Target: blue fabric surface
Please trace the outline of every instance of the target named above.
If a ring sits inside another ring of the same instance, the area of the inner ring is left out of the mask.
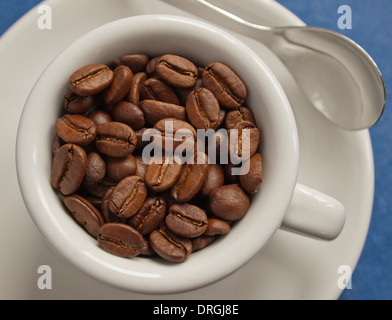
[[[8,0],[0,0],[0,35],[4,33],[7,29],[23,15],[32,8],[43,0],[14,0],[16,1]]]
[[[387,106],[382,118],[370,131],[374,150],[376,183],[373,213],[369,232],[364,249],[352,278],[352,288],[344,291],[340,298],[341,300],[392,299],[392,217],[391,213],[392,205],[392,170],[392,130],[390,126],[392,122],[391,102],[387,101]],[[292,11],[309,25],[324,27],[340,32],[360,44],[373,58],[378,65],[384,77],[387,89],[387,98],[391,93],[392,72],[391,68],[392,50],[392,29],[391,25],[392,11],[392,0],[277,0]],[[7,29],[25,13],[42,0],[0,0],[0,35],[4,33]],[[339,15],[337,11],[340,5],[349,5],[352,10],[352,30],[340,30],[337,23]]]

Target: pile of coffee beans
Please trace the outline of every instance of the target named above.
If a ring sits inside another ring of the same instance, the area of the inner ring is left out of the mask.
[[[246,85],[229,66],[215,61],[205,66],[199,66],[186,58],[171,53],[152,58],[144,54],[127,54],[107,64],[86,65],[69,76],[69,90],[65,94],[63,103],[64,113],[56,120],[51,175],[51,185],[61,198],[62,202],[75,221],[97,240],[97,245],[107,252],[123,257],[146,256],[158,256],[168,261],[179,262],[185,261],[192,252],[204,248],[217,238],[229,232],[233,222],[242,219],[249,209],[251,198],[259,189],[262,179],[262,158],[258,152],[260,135],[253,113],[245,104],[247,93]],[[232,135],[217,135],[217,162],[210,161],[207,142],[197,140],[197,132],[201,130],[213,130],[216,135],[223,129],[230,133],[235,132],[236,138],[231,144]],[[163,151],[158,162],[154,156],[145,162],[143,150],[151,145]],[[232,169],[242,167],[246,162],[248,170],[240,175],[233,175]],[[154,128],[155,135],[143,140],[143,133]],[[190,147],[179,153],[168,153],[183,145]],[[188,136],[177,137],[175,133],[186,129]],[[223,155],[219,146],[225,142],[228,147]],[[225,163],[219,162],[224,156],[230,160]],[[234,158],[228,157],[229,152]]]

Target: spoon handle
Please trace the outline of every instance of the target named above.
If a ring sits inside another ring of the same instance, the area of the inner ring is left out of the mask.
[[[269,27],[253,23],[246,20],[232,13],[205,0],[193,0],[195,1],[222,15],[226,16],[226,17],[239,23],[252,28],[264,31],[269,31],[272,29]]]

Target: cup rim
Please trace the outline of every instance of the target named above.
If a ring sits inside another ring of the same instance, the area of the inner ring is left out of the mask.
[[[108,284],[127,290],[141,293],[156,294],[178,293],[195,289],[211,284],[229,275],[253,258],[266,244],[279,227],[292,196],[297,179],[299,157],[298,144],[298,137],[295,120],[288,100],[281,86],[270,69],[259,56],[241,41],[229,33],[217,27],[203,21],[180,16],[150,14],[125,18],[113,21],[94,29],[83,35],[58,54],[44,70],[31,91],[24,106],[19,123],[16,144],[16,164],[18,181],[25,205],[38,230],[52,249],[83,271],[93,277]],[[257,241],[263,242],[251,250],[246,250],[238,256],[236,261],[232,261],[223,267],[202,279],[200,277],[181,279],[185,281],[175,281],[168,285],[164,278],[175,279],[177,270],[181,274],[181,269],[185,264],[170,266],[174,270],[169,272],[155,275],[131,270],[124,271],[117,267],[118,257],[110,257],[107,262],[87,250],[83,251],[75,246],[77,239],[69,239],[65,230],[59,223],[51,212],[50,204],[43,193],[42,184],[51,183],[42,180],[34,170],[39,164],[36,156],[38,152],[30,138],[30,134],[34,127],[30,120],[35,110],[34,103],[49,83],[48,75],[52,74],[59,64],[76,50],[87,38],[122,27],[131,27],[147,21],[178,23],[211,33],[216,37],[223,37],[230,42],[255,62],[262,70],[273,90],[270,94],[275,96],[280,101],[282,116],[285,120],[286,130],[291,134],[286,134],[286,138],[290,140],[288,153],[292,154],[292,169],[285,172],[287,176],[286,184],[281,190],[282,201],[278,204],[280,215],[275,217],[269,232],[263,235],[258,235]],[[147,282],[151,279],[155,282]]]

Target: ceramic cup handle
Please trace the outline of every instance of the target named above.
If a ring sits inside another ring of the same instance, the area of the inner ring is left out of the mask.
[[[333,198],[318,191],[298,183],[295,188],[291,203],[285,215],[281,228],[319,239],[328,240],[333,240],[339,235],[345,223],[345,208],[340,202]]]

